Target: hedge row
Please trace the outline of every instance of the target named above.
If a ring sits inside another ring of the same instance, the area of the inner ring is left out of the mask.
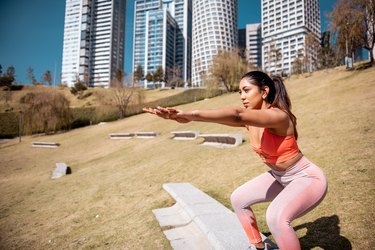
[[[142,113],[142,107],[154,107],[159,106],[170,107],[193,102],[223,94],[223,90],[193,89],[189,89],[178,94],[141,105],[133,105],[129,106],[126,112],[126,116],[130,116]],[[120,115],[118,111],[115,107],[107,106],[100,106],[98,107],[90,107],[72,108],[70,109],[71,119],[70,124],[68,129],[72,129],[102,122],[114,121],[119,119]],[[19,130],[19,114],[15,112],[7,112],[3,113],[0,113],[0,138],[12,138],[18,136]]]

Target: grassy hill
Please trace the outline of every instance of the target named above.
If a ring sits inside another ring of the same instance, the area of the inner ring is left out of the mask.
[[[171,249],[151,211],[150,210],[171,205],[173,201],[162,188],[162,184],[168,182],[189,182],[230,208],[229,195],[238,186],[268,169],[250,148],[246,130],[207,123],[180,124],[160,119],[147,114],[142,114],[119,121],[77,129],[66,133],[41,137],[23,137],[21,143],[16,139],[0,143],[0,248],[9,249]],[[329,192],[320,206],[303,217],[294,221],[293,225],[297,231],[304,249],[352,249],[371,249],[375,242],[372,237],[374,226],[374,194],[375,90],[375,68],[350,72],[340,69],[317,72],[308,77],[294,78],[286,82],[293,104],[293,110],[298,119],[299,145],[304,154],[324,170],[329,181]],[[201,146],[199,141],[172,141],[170,132],[176,130],[197,130],[203,133],[242,133],[246,140],[240,147],[228,149],[219,149]],[[180,106],[187,109],[208,108],[240,105],[238,94],[228,94],[211,99]],[[161,133],[159,137],[152,139],[108,140],[109,132],[157,131]],[[56,162],[66,162],[72,169],[72,174],[56,180],[50,178]],[[266,204],[259,204],[254,208],[262,232],[268,232],[265,220]],[[62,145],[55,149],[31,148],[31,141],[54,141]]]
[[[71,107],[84,107],[95,106],[104,105],[102,104],[109,101],[107,100],[113,96],[110,92],[110,89],[100,88],[90,88],[83,92],[88,96],[85,98],[79,98],[70,92],[70,88],[66,87],[55,87],[39,85],[24,85],[23,90],[7,92],[0,89],[0,113],[10,109],[14,110],[18,110],[20,106],[20,99],[28,93],[31,92],[31,93],[47,91],[56,91],[63,94],[67,99],[70,103]],[[166,97],[170,96],[175,95],[184,91],[184,89],[149,89],[145,91],[145,102],[149,102],[157,100]],[[6,101],[6,97],[5,95],[10,93],[10,97],[8,97],[9,101]]]

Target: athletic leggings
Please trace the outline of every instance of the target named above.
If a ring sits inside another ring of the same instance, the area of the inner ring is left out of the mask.
[[[256,203],[271,201],[266,213],[267,224],[280,250],[300,250],[300,245],[299,240],[290,224],[292,220],[304,215],[318,205],[325,196],[327,189],[327,182],[322,170],[306,158],[302,157],[296,164],[283,171],[279,171],[271,170],[249,181],[236,189],[231,196],[231,200],[233,208],[249,239],[250,243],[258,243],[262,241],[257,225],[255,216],[250,206]]]

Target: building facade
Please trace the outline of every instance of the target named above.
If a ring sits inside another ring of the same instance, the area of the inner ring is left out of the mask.
[[[237,47],[238,41],[238,30],[237,26],[238,12],[238,0],[212,0],[208,1],[204,0],[193,0],[193,26],[192,35],[193,39],[192,44],[192,85],[196,87],[200,86],[204,86],[204,79],[209,73],[209,69],[213,61],[214,56],[217,55],[220,50],[229,50]]]
[[[245,56],[249,64],[250,64],[258,68],[262,68],[262,41],[261,26],[260,22],[255,24],[247,24],[246,27],[246,33],[245,37],[246,41],[245,46],[246,44]]]
[[[66,0],[66,6],[64,30],[61,82],[71,86],[79,80],[92,87],[109,87],[116,74],[116,70],[124,68],[125,22],[126,0]]]
[[[262,37],[263,41],[262,52],[262,68],[266,71],[275,74],[288,74],[292,72],[294,63],[298,60],[302,61],[304,57],[309,59],[308,67],[312,70],[316,68],[317,52],[320,42],[321,35],[320,24],[320,9],[318,0],[262,0]]]
[[[158,66],[162,66],[164,73],[173,68],[179,67],[179,77],[185,82],[189,81],[191,77],[191,30],[192,0],[135,0],[134,5],[134,37],[133,42],[134,46],[133,55],[133,72],[140,64],[145,74],[155,72]],[[146,79],[143,83],[146,88],[149,84]]]

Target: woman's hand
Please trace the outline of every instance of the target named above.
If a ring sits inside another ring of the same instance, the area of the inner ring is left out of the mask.
[[[181,110],[176,109],[174,108],[170,108],[159,107],[155,108],[143,108],[143,111],[148,113],[153,114],[165,119],[169,119],[174,120],[180,123],[187,123],[191,121],[193,119],[189,119],[189,117],[188,112],[184,112]]]

